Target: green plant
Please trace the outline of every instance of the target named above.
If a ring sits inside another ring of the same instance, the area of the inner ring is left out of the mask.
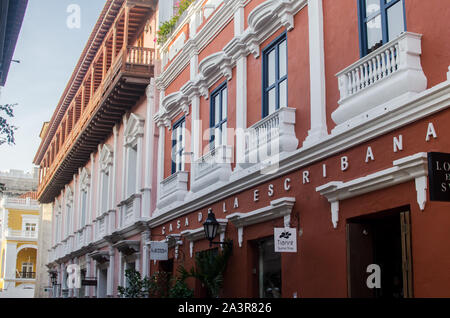
[[[171,274],[163,271],[154,273],[150,278],[146,277],[142,278],[139,272],[138,272],[133,269],[127,269],[125,272],[127,283],[127,287],[119,286],[118,289],[119,297],[126,298],[148,298],[146,297],[155,298],[193,298],[193,290],[189,289],[183,277],[179,278],[172,278]]]
[[[231,247],[228,245],[224,245],[223,251],[218,251],[217,249],[209,250],[197,254],[195,260],[196,264],[195,268],[191,268],[189,272],[181,265],[178,270],[182,278],[193,277],[199,280],[207,289],[209,297],[218,298],[224,282],[224,274],[229,259],[231,255]]]
[[[148,292],[150,288],[150,280],[146,277],[142,280],[140,273],[132,269],[128,269],[125,271],[125,275],[127,282],[127,287],[118,286],[118,292],[120,297],[127,298],[144,298],[148,296]]]
[[[179,2],[178,3],[178,12],[169,20],[160,25],[159,29],[157,32],[158,37],[156,42],[160,45],[164,44],[167,40],[175,28],[176,25],[181,16],[189,7],[195,0],[183,0]]]
[[[169,298],[193,298],[194,294],[194,291],[188,287],[185,281],[185,279],[181,279],[177,278],[178,279],[174,279],[174,282],[172,287],[170,290],[169,294]]]

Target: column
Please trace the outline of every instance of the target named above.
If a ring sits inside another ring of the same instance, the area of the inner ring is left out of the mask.
[[[128,5],[125,5],[125,10],[124,27],[124,31],[123,48],[127,49],[128,41],[129,21],[129,13],[130,9]]]
[[[86,277],[91,278],[91,259],[90,257],[86,257]],[[84,296],[88,298],[91,296],[91,292],[92,286],[87,286],[87,288],[85,288],[85,294]]]
[[[113,150],[113,166],[111,170],[112,172],[110,190],[111,188],[111,197],[109,213],[108,220],[109,221],[108,232],[109,236],[115,230],[116,224],[116,188],[117,190],[116,178],[118,166],[117,149],[118,151],[118,127],[116,124],[113,128],[113,137],[114,141]]]
[[[325,75],[324,48],[323,14],[322,0],[308,0],[309,37],[310,81],[310,113],[311,128],[308,132],[308,135],[302,146],[307,146],[316,143],[328,135],[326,120],[326,98]]]
[[[158,199],[161,195],[161,182],[163,181],[164,177],[164,158],[165,130],[165,126],[161,123],[158,124],[159,130],[158,149],[158,153],[157,174],[157,193]]]
[[[107,297],[113,297],[114,295],[114,285],[115,257],[115,253],[114,249],[111,245],[109,251],[109,263],[107,275],[108,275],[107,282]],[[121,257],[121,253],[119,253],[119,278],[120,276],[120,266],[121,262],[120,261]],[[119,286],[120,284],[120,279],[119,281]]]
[[[150,236],[150,232],[151,231],[147,230],[141,234],[141,240],[143,248],[142,254],[142,277],[149,277],[149,272],[150,274],[149,267],[149,249],[147,244],[148,244]]]
[[[236,168],[239,169],[239,164],[245,163],[245,130],[247,127],[247,58],[246,54],[242,54],[237,57],[236,64],[236,141]],[[244,31],[244,25],[245,15],[243,2],[242,4],[241,2],[234,15],[234,28],[235,36],[241,36]]]
[[[143,190],[142,213],[142,217],[146,218],[150,218],[151,206],[151,194],[153,174],[153,170],[154,154],[153,150],[154,146],[154,126],[153,117],[155,104],[154,101],[154,90],[155,92],[154,78],[151,78],[150,83],[147,87],[146,92],[147,98],[146,127],[145,135],[146,141],[146,149],[145,158],[146,158],[144,185]]]

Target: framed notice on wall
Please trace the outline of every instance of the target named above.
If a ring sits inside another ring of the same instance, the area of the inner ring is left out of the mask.
[[[428,155],[428,165],[429,183],[429,187],[430,201],[443,201],[450,202],[450,154],[446,153],[430,152]]]
[[[275,252],[293,253],[297,252],[297,240],[296,229],[294,228],[274,228],[274,240]]]

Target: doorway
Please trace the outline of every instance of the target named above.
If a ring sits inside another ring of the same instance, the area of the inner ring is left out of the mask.
[[[274,242],[273,237],[269,237],[256,241],[257,255],[258,293],[258,298],[281,298],[281,253],[275,253]]]
[[[410,211],[400,210],[387,211],[347,220],[347,254],[348,276],[348,296],[356,298],[408,298],[413,297],[412,284],[412,273],[410,227]]]

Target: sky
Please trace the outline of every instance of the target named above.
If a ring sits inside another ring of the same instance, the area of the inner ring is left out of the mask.
[[[9,119],[9,123],[19,127],[15,134],[15,145],[0,144],[0,171],[16,169],[32,172],[33,160],[40,143],[39,134],[44,122],[50,120],[62,94],[69,80],[106,0],[29,0],[22,27],[17,43],[13,59],[21,62],[11,64],[5,87],[1,89],[0,104],[18,104],[14,109],[14,118]],[[73,4],[80,12],[79,26],[73,18],[75,13]]]

